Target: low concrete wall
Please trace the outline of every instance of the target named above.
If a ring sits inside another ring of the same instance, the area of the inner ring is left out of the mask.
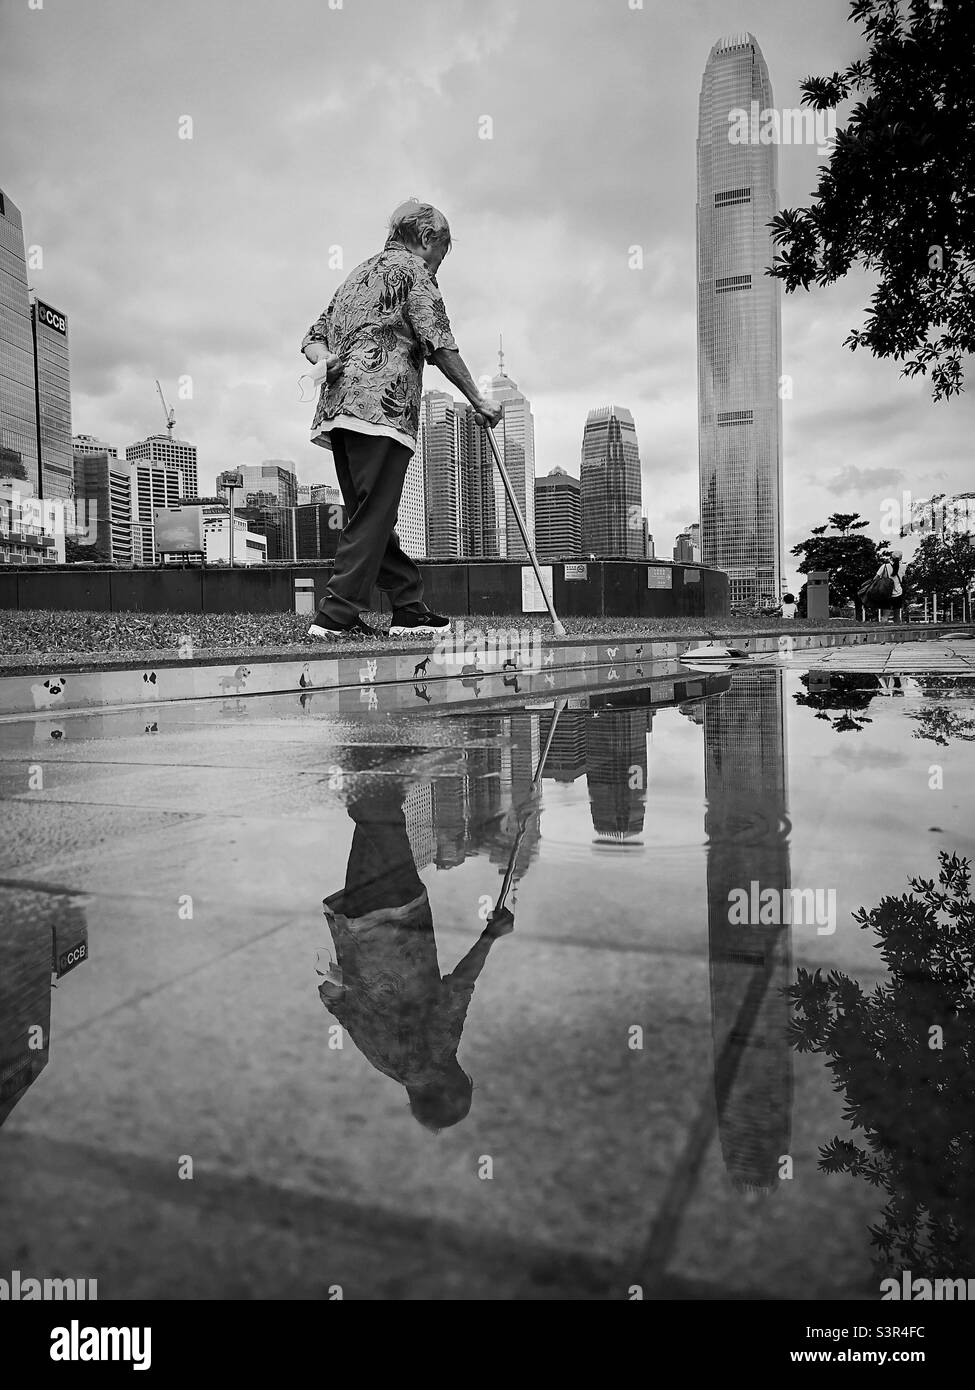
[[[294,611],[294,578],[313,579],[316,602],[323,596],[333,571],[330,562],[321,565],[198,568],[92,569],[75,567],[23,568],[0,572],[0,608],[27,610],[181,613],[268,613]],[[719,570],[660,561],[586,561],[567,568],[570,574],[582,565],[586,578],[566,578],[566,564],[551,565],[556,610],[568,616],[606,617],[627,616],[669,617],[686,616],[717,620],[729,614],[728,577]],[[518,561],[454,561],[421,563],[428,605],[453,617],[480,614],[522,614],[522,564]],[[378,610],[390,607],[377,592],[373,605]]]

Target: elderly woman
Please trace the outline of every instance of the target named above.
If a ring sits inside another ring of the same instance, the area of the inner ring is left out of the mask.
[[[327,368],[312,426],[312,442],[331,450],[348,520],[338,543],[333,574],[308,635],[325,641],[351,634],[376,634],[358,616],[369,607],[374,585],[388,593],[393,608],[389,636],[432,636],[449,629],[449,619],[430,612],[423,600],[423,582],[414,560],[404,553],[394,529],[408,465],[416,447],[424,361],[432,361],[472,404],[480,424],[496,424],[501,416],[501,406],[481,396],[453,338],[435,274],[451,244],[450,229],[442,212],[412,199],[393,211],[384,250],[354,268],[302,341],[301,350],[314,365],[327,358]]]

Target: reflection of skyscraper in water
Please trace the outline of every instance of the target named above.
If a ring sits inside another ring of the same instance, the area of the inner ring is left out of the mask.
[[[419,872],[434,860],[434,826],[432,800],[432,783],[426,782],[412,785],[404,800],[403,807],[407,832],[416,867]]]
[[[530,801],[532,783],[541,753],[540,714],[525,711],[506,717],[503,721],[507,733],[506,754],[502,756],[502,766],[507,774],[502,776],[500,790],[500,818],[496,823],[490,838],[489,856],[492,863],[502,868],[506,868],[520,816],[524,817]],[[538,854],[540,831],[538,811],[534,809],[529,816],[514,864],[514,881],[518,883]]]
[[[708,911],[712,1025],[715,1060],[715,1095],[723,1157],[733,1184],[740,1189],[772,1190],[778,1181],[778,1158],[788,1152],[791,1132],[792,1068],[787,1032],[790,1005],[781,990],[791,982],[791,928],[787,925],[733,924],[729,919],[731,890],[750,892],[752,882],[783,895],[790,885],[784,699],[781,670],[736,671],[729,692],[704,706]]]
[[[431,785],[432,790],[435,849],[435,861],[438,869],[446,869],[463,863],[466,857],[469,828],[469,810],[468,779],[462,775],[437,776]]]
[[[35,894],[4,895],[0,905],[0,1125],[47,1065],[50,1047],[52,974],[64,975],[87,958],[88,947],[87,926],[82,910],[54,896]]]
[[[434,778],[431,784],[432,828],[437,869],[448,869],[464,862],[467,857],[484,853],[493,864],[506,866],[517,831],[520,815],[524,815],[541,747],[538,713],[524,713],[504,717],[498,721],[496,744],[466,749],[466,771],[462,774]],[[538,853],[538,814],[532,813],[515,860],[515,880],[520,879]]]
[[[588,726],[586,751],[587,781],[594,829],[598,839],[632,844],[643,831],[648,771],[647,746],[648,713],[646,709],[602,708],[591,714]]]
[[[588,711],[580,709],[566,709],[561,712],[552,741],[544,771],[544,778],[564,782],[574,782],[586,770],[586,754]],[[543,742],[547,739],[554,715],[544,712],[540,718],[540,736]]]

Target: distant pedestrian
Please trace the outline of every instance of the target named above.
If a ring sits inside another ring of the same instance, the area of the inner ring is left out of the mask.
[[[393,608],[389,636],[430,636],[449,630],[449,619],[431,612],[424,603],[422,578],[414,560],[404,553],[394,529],[407,469],[416,447],[424,361],[432,361],[472,404],[479,424],[495,425],[501,417],[501,406],[480,395],[453,337],[435,274],[451,245],[450,227],[438,208],[411,199],[392,213],[384,250],[354,268],[302,341],[301,350],[314,365],[326,358],[327,368],[312,426],[312,442],[331,450],[348,519],[339,539],[332,577],[308,634],[319,641],[376,632],[361,621],[375,586],[388,593]]]
[[[877,622],[893,622],[895,613],[899,622],[903,603],[903,591],[901,579],[902,553],[898,550],[891,550],[889,558],[882,562],[875,575],[860,588],[859,597],[864,606],[864,611],[869,606],[877,609]]]
[[[783,594],[781,609],[781,614],[782,618],[791,620],[796,617],[797,607],[795,596],[790,593]]]

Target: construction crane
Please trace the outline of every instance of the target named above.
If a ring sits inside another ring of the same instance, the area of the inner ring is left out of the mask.
[[[168,434],[170,440],[172,440],[174,427],[176,422],[175,411],[167,405],[160,382],[156,379],[156,385],[163,406],[166,419],[166,426]]]

